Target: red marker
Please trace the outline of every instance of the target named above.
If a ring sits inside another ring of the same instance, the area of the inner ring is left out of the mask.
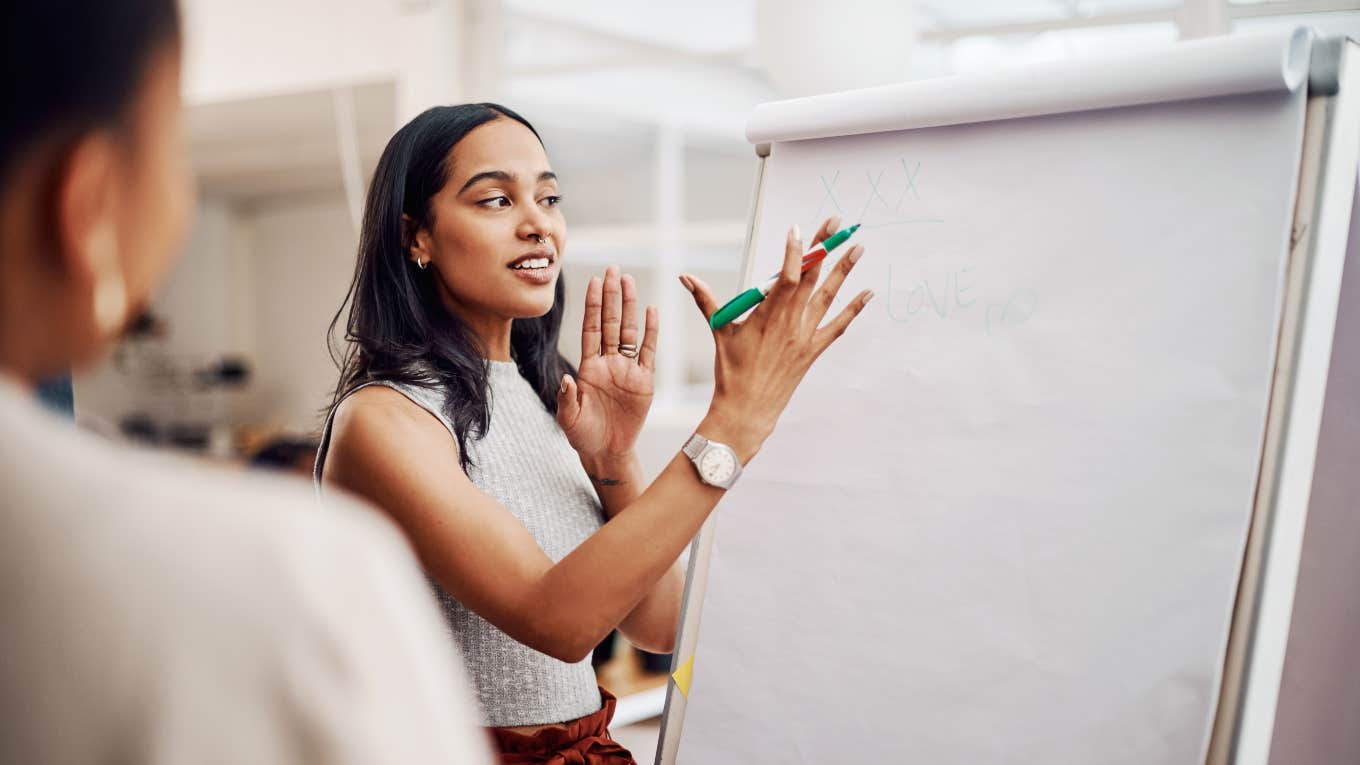
[[[829,237],[816,249],[802,257],[802,273],[806,273],[809,267],[816,264],[826,257],[831,249],[835,249],[853,234],[861,225],[857,223],[849,228],[836,233]],[[771,275],[770,279],[778,279],[779,273]]]
[[[718,329],[740,316],[764,300],[781,274],[776,273],[760,285],[749,289],[741,293],[717,310],[710,318],[710,326],[714,329]],[[860,227],[858,223],[827,238],[820,247],[804,256],[800,272],[805,273],[812,267],[823,260],[830,250],[840,245]]]
[[[804,257],[801,267],[801,273],[805,274],[809,270],[814,266],[821,262],[828,254],[826,249],[819,249]]]

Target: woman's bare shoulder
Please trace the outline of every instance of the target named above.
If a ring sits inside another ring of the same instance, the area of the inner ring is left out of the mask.
[[[428,420],[438,424],[438,420],[423,407],[398,390],[385,384],[372,384],[355,391],[344,399],[337,408],[335,418],[337,426],[342,419],[365,418],[404,418],[422,424]]]
[[[342,459],[344,454],[363,455],[378,450],[387,453],[404,453],[416,450],[429,454],[430,449],[447,449],[456,456],[456,446],[442,422],[430,412],[396,389],[383,385],[370,385],[352,393],[337,408],[332,426],[330,448],[333,455]]]

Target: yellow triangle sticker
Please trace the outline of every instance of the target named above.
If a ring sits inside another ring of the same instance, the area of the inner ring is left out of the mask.
[[[683,694],[688,699],[693,670],[694,657],[692,654],[673,674],[673,679],[676,685]]]

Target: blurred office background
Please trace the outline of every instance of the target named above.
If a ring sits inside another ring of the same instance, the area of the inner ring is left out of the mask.
[[[350,279],[366,182],[389,135],[430,104],[494,100],[518,110],[539,128],[561,182],[570,233],[564,263],[568,303],[561,348],[576,358],[584,284],[611,262],[636,275],[644,300],[662,308],[658,395],[643,445],[644,463],[655,470],[673,453],[703,413],[711,383],[711,338],[676,276],[696,272],[723,295],[736,288],[756,160],[742,133],[749,110],[763,101],[1301,23],[1327,34],[1360,35],[1360,1],[1320,0],[694,0],[679,2],[477,0],[183,0],[186,20],[185,93],[189,144],[200,193],[196,223],[183,259],[146,319],[99,369],[75,379],[77,421],[113,436],[192,451],[237,466],[266,450],[275,465],[303,466],[337,375],[324,339]],[[603,671],[626,698],[620,716],[633,721],[659,712],[664,674],[647,676],[628,651],[619,651]],[[632,743],[647,760],[653,729],[644,722]]]

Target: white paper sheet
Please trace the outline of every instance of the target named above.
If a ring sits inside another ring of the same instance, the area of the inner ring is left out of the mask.
[[[1283,87],[1243,95],[774,145],[766,170],[752,278],[776,271],[786,227],[796,221],[808,232],[830,212],[861,223],[866,254],[842,292],[845,299],[868,286],[878,295],[850,332],[818,362],[765,447],[722,507],[678,761],[692,765],[771,763],[1150,764],[1203,761],[1260,456],[1302,136],[1303,92]]]

